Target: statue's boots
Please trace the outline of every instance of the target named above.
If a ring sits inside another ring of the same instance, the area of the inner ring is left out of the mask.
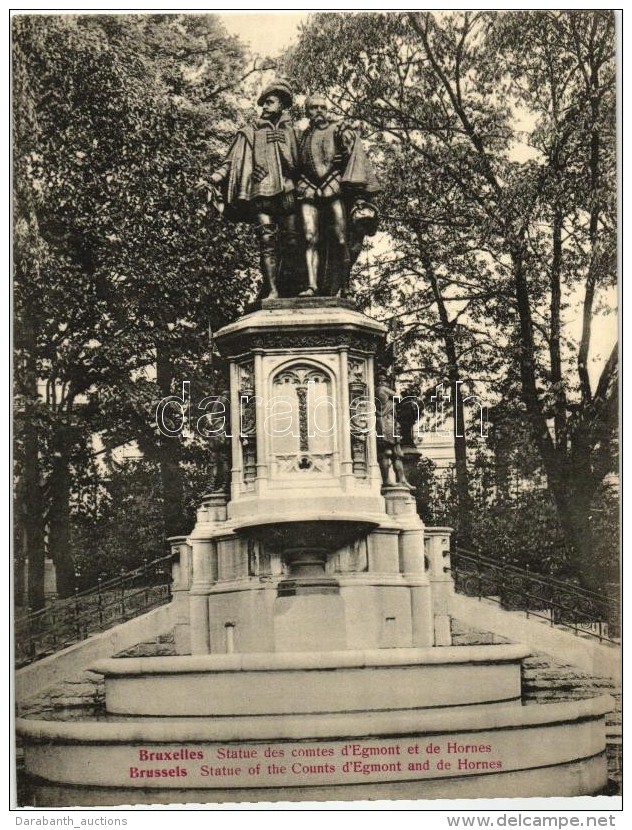
[[[261,269],[270,289],[267,295],[270,298],[275,298],[279,296],[278,287],[278,281],[279,263],[277,251],[277,247],[278,229],[272,225],[259,225],[257,229],[260,243]]]
[[[345,298],[349,298],[349,291],[351,264],[351,260],[348,243],[332,242],[331,249],[331,295]]]
[[[305,252],[298,230],[294,226],[284,228],[281,237],[281,261],[279,269],[279,275],[278,288],[283,296],[295,296],[300,293],[300,288],[307,282]]]

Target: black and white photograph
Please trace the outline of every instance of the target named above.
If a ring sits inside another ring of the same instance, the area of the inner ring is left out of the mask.
[[[491,800],[615,811],[622,803],[619,295],[620,13],[605,9],[518,10],[248,11],[18,11],[11,12],[12,464],[13,527],[11,540],[13,809],[274,807],[412,803],[414,809]]]

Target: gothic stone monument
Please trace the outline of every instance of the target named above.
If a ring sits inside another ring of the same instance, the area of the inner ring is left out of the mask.
[[[205,495],[190,536],[174,539],[174,597],[171,608],[178,653],[177,657],[111,658],[92,667],[105,676],[105,716],[93,721],[20,720],[27,771],[37,779],[38,805],[90,805],[229,801],[564,796],[597,793],[607,783],[604,718],[609,698],[547,705],[521,705],[521,661],[529,652],[520,645],[454,646],[450,644],[449,528],[424,528],[407,485],[382,479],[370,412],[362,409],[374,392],[374,352],[385,332],[380,324],[354,311],[344,299],[307,298],[263,300],[262,308],[220,331],[218,341],[229,362],[232,435],[231,491]]]
[[[310,257],[308,282],[290,277],[291,297],[279,297],[281,246],[279,233],[291,208],[300,157],[319,163],[329,157],[342,133],[330,129],[315,97],[309,138],[294,145],[290,126],[279,122],[290,92],[277,88],[267,91],[263,123],[239,135],[224,173],[233,194],[252,195],[239,177],[247,165],[264,166],[280,190],[257,202],[263,265],[270,296],[254,311],[217,333],[217,343],[230,364],[230,484],[203,497],[191,535],[172,540],[174,571],[172,614],[177,656],[103,659],[92,668],[105,677],[105,716],[84,720],[20,720],[17,726],[24,742],[26,771],[38,780],[38,805],[90,805],[227,801],[566,796],[597,793],[607,784],[604,719],[610,699],[526,706],[521,701],[521,661],[529,652],[520,645],[452,646],[450,634],[451,581],[448,528],[424,528],[398,463],[397,442],[380,440],[388,455],[379,457],[372,403],[376,396],[374,357],[386,330],[340,296],[346,293],[350,256],[347,236],[334,227],[337,264],[326,278],[309,232],[301,256]],[[321,212],[330,217],[320,229],[330,232],[339,206],[347,223],[359,201],[345,168],[302,164],[304,228]],[[347,135],[348,162],[358,150]],[[288,240],[296,262],[296,238]],[[262,175],[253,192],[261,196]]]

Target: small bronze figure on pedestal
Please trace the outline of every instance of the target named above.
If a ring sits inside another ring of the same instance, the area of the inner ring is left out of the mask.
[[[375,391],[376,397],[376,408],[377,446],[383,486],[391,485],[390,476],[391,467],[395,476],[395,483],[414,491],[413,487],[408,481],[405,474],[403,461],[404,455],[401,445],[400,426],[397,417],[394,398],[399,394],[389,386],[388,376],[385,371],[380,371]]]
[[[207,437],[210,454],[210,464],[208,488],[208,493],[224,493],[228,496],[230,492],[232,459],[231,446],[230,409],[230,393],[228,389],[224,389],[217,397],[212,406],[212,410],[208,414],[210,420],[211,432]]]

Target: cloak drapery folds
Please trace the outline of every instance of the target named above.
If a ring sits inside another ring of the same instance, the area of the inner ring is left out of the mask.
[[[342,195],[354,199],[358,197],[369,198],[380,191],[381,187],[376,177],[371,163],[356,133],[342,122],[328,124],[324,127],[309,127],[302,135],[299,146],[300,160],[300,177],[297,189],[298,200],[311,201],[318,201],[336,198]]]
[[[356,190],[364,195],[369,196],[376,194],[382,190],[374,171],[373,166],[368,157],[360,140],[353,131],[344,127],[341,131],[341,141],[348,155],[346,166],[342,174],[342,185],[352,191]],[[352,139],[352,147],[349,147]]]
[[[298,156],[296,137],[288,116],[282,116],[276,126],[268,121],[260,120],[239,130],[223,164],[217,172],[223,175],[222,190],[228,218],[248,220],[253,218],[253,209],[257,209],[256,204],[279,198],[280,205],[283,197],[294,192],[294,180],[296,176]]]

